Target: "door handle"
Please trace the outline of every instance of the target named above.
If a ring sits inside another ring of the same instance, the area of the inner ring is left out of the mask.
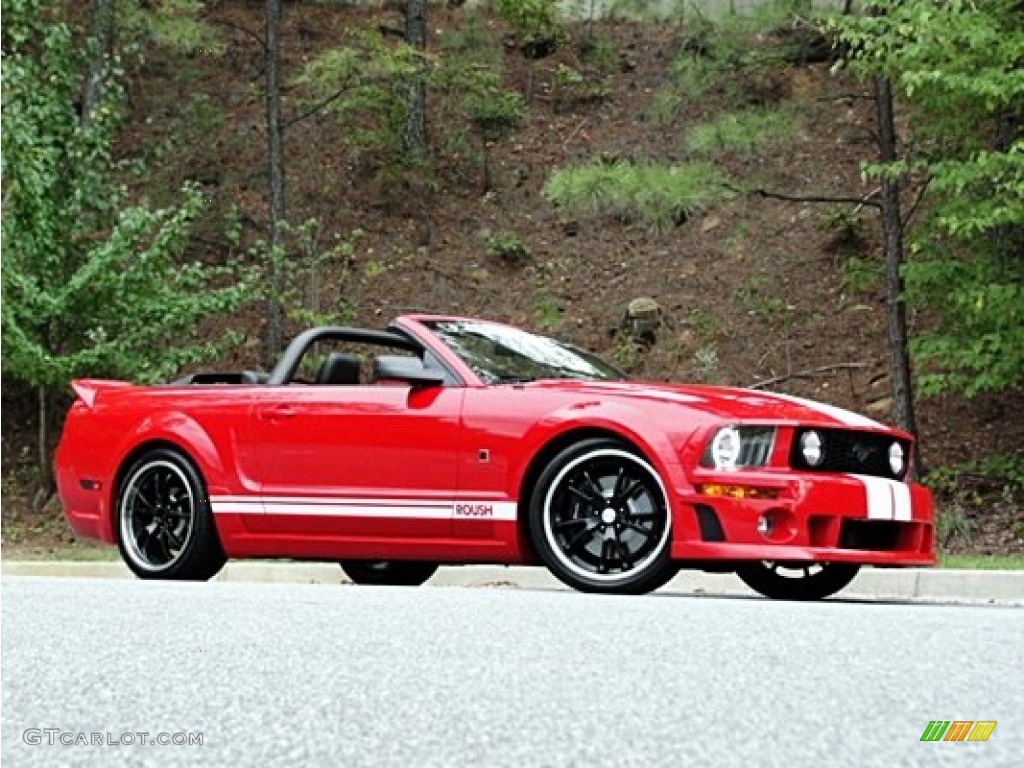
[[[265,421],[274,421],[280,419],[287,419],[296,416],[296,411],[292,406],[286,405],[277,405],[263,408],[258,411],[258,419]]]

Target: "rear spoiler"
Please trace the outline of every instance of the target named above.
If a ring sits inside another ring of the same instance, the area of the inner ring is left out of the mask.
[[[109,380],[93,379],[76,379],[71,382],[71,387],[78,399],[84,403],[88,408],[92,408],[98,394],[103,390],[120,389],[128,388],[133,386],[130,382]]]

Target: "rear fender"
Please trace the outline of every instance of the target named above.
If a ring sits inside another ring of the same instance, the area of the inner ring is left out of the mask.
[[[209,434],[196,420],[181,412],[169,411],[148,416],[124,436],[114,454],[118,458],[110,474],[112,480],[108,497],[110,514],[105,515],[104,525],[108,526],[108,533],[113,537],[113,519],[117,501],[118,485],[133,459],[149,446],[156,447],[162,445],[176,448],[194,462],[206,483],[208,493],[215,495],[237,485],[237,481],[232,482],[229,466]]]

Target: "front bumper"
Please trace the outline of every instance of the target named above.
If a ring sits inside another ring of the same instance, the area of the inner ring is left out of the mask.
[[[893,566],[926,566],[935,564],[933,506],[930,492],[921,485],[859,475],[794,473],[790,471],[767,470],[726,473],[699,471],[674,490],[672,559],[684,561],[738,561],[767,560],[801,562],[839,562]],[[724,488],[755,488],[775,498],[737,498],[707,492]]]

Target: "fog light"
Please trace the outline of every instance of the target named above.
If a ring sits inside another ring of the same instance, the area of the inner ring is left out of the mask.
[[[756,530],[760,535],[773,544],[787,543],[793,540],[797,533],[797,525],[795,516],[788,510],[780,508],[773,508],[759,515],[756,521]]]

